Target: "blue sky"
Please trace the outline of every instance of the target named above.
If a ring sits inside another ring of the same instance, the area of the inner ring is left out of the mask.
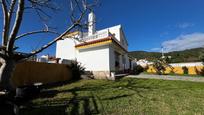
[[[204,0],[101,0],[101,5],[95,8],[95,12],[97,20],[96,26],[98,30],[120,24],[122,25],[129,43],[129,51],[141,50],[150,51],[159,51],[162,46],[164,47],[166,51],[182,50],[192,48],[204,46]],[[52,13],[52,19],[48,22],[52,27],[56,27],[59,32],[61,32],[66,29],[70,20],[68,15],[69,11],[68,4],[65,0],[57,0],[58,3],[61,9],[62,10],[56,13]],[[41,34],[31,37],[25,38],[21,40],[16,44],[20,46],[20,51],[28,52],[39,47],[52,39],[51,36]],[[39,20],[39,19],[35,14],[30,11],[27,11],[25,17],[24,22],[20,32],[22,33],[27,31],[38,30],[43,28],[43,24]],[[46,54],[55,55],[55,45],[46,50],[40,54]],[[0,24],[0,30],[2,30],[2,23]]]
[[[105,13],[101,9],[98,13],[104,15],[109,14],[104,18],[102,23],[107,25],[117,24],[121,23],[123,25],[127,38],[129,42],[129,51],[136,50],[158,51],[161,46],[167,47],[169,49],[176,49],[169,46],[166,46],[165,42],[171,40],[179,39],[183,39],[182,36],[188,35],[201,34],[201,36],[204,31],[204,9],[203,4],[204,6],[204,0],[133,0],[121,0],[116,2],[113,0],[112,1],[103,3],[102,9],[105,9]],[[204,41],[204,38],[202,37],[201,41]],[[176,46],[178,44],[172,44]],[[185,47],[184,45],[180,47]],[[189,44],[184,44],[187,45]]]

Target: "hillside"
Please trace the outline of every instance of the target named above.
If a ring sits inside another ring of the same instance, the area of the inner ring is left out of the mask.
[[[171,60],[172,63],[185,62],[195,62],[200,61],[199,59],[199,55],[200,55],[203,50],[204,52],[204,48],[197,48],[193,49],[190,49],[182,51],[175,51],[167,53],[165,53],[166,56],[170,56],[172,57]],[[157,52],[153,52],[139,51],[131,51],[133,52],[129,52],[129,56],[139,59],[145,59],[145,58],[150,61],[157,59],[161,57],[161,53]]]

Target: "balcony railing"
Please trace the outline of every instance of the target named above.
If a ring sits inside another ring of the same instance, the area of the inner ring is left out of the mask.
[[[108,30],[101,30],[103,31],[99,31],[94,34],[90,36],[88,36],[88,33],[83,33],[83,40],[86,41],[94,40],[108,37],[110,36],[110,34]]]

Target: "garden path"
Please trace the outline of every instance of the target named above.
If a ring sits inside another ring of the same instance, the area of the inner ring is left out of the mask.
[[[204,82],[204,77],[194,77],[196,76],[193,77],[189,76],[185,76],[171,75],[156,75],[144,74],[141,74],[137,75],[130,75],[126,77],[139,78],[152,79],[156,79],[171,80],[178,80],[187,81],[200,82]]]

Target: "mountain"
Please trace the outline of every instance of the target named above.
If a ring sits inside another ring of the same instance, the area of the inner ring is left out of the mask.
[[[182,51],[175,51],[163,54],[166,56],[171,56],[171,61],[172,63],[187,62],[196,62],[200,61],[199,57],[202,51],[203,53],[204,49],[204,48],[193,48],[195,49],[190,49]],[[161,53],[159,52],[154,52],[138,51],[132,51],[127,54],[131,57],[133,57],[139,59],[146,59],[150,61],[157,59],[161,57]]]

